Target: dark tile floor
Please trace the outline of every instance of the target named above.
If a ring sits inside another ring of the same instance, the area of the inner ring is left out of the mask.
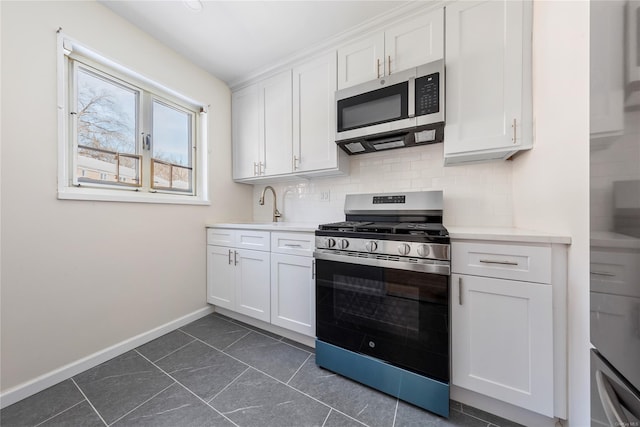
[[[0,426],[5,427],[30,426],[132,426],[175,427],[234,426],[281,427],[318,426],[331,427],[354,426],[388,427],[411,426],[512,426],[516,424],[456,402],[451,402],[451,417],[445,419],[317,367],[312,349],[214,313],[8,407],[0,411]]]

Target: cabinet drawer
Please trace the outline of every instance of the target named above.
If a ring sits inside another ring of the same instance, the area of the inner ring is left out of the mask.
[[[590,273],[591,291],[613,294],[640,297],[640,287],[637,286],[640,281],[640,253],[636,250],[594,250],[593,247],[591,252]]]
[[[266,231],[248,230],[241,229],[236,231],[235,247],[240,248],[263,251],[270,251],[270,232]]]
[[[216,228],[207,228],[207,245],[228,246],[233,246],[235,239],[235,230],[230,229]]]
[[[296,255],[307,256],[312,256],[315,245],[315,235],[312,233],[293,233],[275,232],[271,234],[271,247],[272,252],[276,253]]]
[[[547,246],[497,244],[487,243],[453,242],[451,246],[452,250],[451,260],[452,264],[452,272],[456,273],[541,283],[551,283],[551,248]]]

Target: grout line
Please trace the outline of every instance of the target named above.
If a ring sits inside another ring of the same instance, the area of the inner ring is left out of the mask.
[[[233,342],[225,347],[225,348],[220,351],[223,351],[228,349],[246,337],[250,335],[252,331],[251,330],[247,330],[249,331],[244,335]]]
[[[86,400],[85,398],[77,403],[62,411],[57,413],[46,419],[35,425],[34,427],[36,427],[40,426],[49,421],[68,411],[85,402]]]
[[[123,419],[125,417],[138,409],[168,389],[174,385],[176,383],[171,384],[152,396],[131,410],[121,416],[112,422],[110,425],[112,425]],[[145,357],[139,353],[135,350],[141,357]]]
[[[72,376],[71,380],[80,392],[84,397],[94,411],[98,416],[105,426],[108,426],[108,424],[97,410],[90,400],[88,398],[84,392],[79,386],[76,382],[74,378]]]
[[[163,356],[155,361],[152,361],[152,363],[158,362],[163,359],[181,350],[187,346],[195,341],[195,339],[192,339],[191,341],[186,344]],[[139,351],[138,353],[141,355],[142,355]],[[151,361],[150,359],[147,360]]]
[[[399,399],[396,399],[396,403],[395,407],[393,420],[392,425],[394,427],[395,427],[396,422],[397,418],[397,414],[399,405]]]
[[[238,381],[239,378],[252,368],[249,364],[247,368],[238,375],[228,384],[224,387],[210,399],[206,402],[209,404],[211,402],[233,384]]]
[[[209,407],[224,418],[233,424],[234,426],[239,427],[238,425],[215,408],[195,393],[190,389],[183,384],[146,357],[139,353],[140,355],[175,381],[179,385],[207,406]]]
[[[326,416],[321,426],[321,427],[325,427],[326,424],[330,416],[333,409],[330,407],[329,411]]]
[[[298,368],[292,375],[286,383],[288,385],[291,381],[297,374],[307,361],[311,358],[311,354],[310,353],[307,357],[301,364]]]

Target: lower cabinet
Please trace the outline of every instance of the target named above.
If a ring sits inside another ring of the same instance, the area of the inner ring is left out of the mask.
[[[479,241],[453,241],[451,248],[452,272],[451,278],[452,384],[459,387],[550,417],[566,418],[566,247],[556,244]]]
[[[311,257],[280,254],[274,253],[271,257],[271,323],[315,338],[315,284],[313,258]]]
[[[269,277],[270,265],[270,253],[268,252],[208,245],[207,264],[208,271],[207,280],[207,302],[225,308],[230,309],[251,317],[268,322],[270,318],[269,290],[269,281],[264,279]]]
[[[553,416],[553,338],[552,285],[456,274],[452,274],[452,348],[453,384],[536,412]]]
[[[216,228],[209,228],[207,234],[207,303],[247,316],[311,337],[315,337],[315,290],[314,261],[312,255],[314,244],[314,234],[307,232],[273,232]],[[245,249],[251,247],[257,249]]]

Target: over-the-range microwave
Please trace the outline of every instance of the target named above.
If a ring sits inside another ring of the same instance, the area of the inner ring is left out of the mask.
[[[444,137],[445,108],[444,103],[445,95],[444,90],[445,84],[444,61],[438,60],[420,66],[341,90],[336,92],[336,121],[337,125],[336,142],[347,154],[357,154],[441,142]]]

